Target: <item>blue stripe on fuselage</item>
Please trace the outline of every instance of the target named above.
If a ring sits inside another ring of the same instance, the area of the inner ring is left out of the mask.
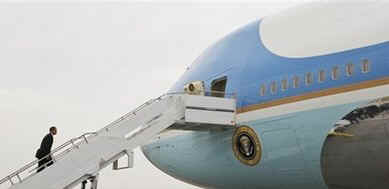
[[[328,55],[304,58],[289,58],[276,55],[269,51],[264,45],[258,33],[261,21],[257,21],[238,30],[227,36],[209,48],[198,58],[195,61],[189,69],[173,87],[169,92],[179,92],[183,90],[183,85],[189,82],[200,80],[205,82],[206,89],[210,90],[211,81],[226,75],[228,78],[226,93],[236,93],[238,97],[238,107],[267,102],[291,96],[295,96],[310,92],[339,87],[364,81],[373,80],[388,76],[389,64],[388,58],[386,55],[389,51],[389,42]],[[280,91],[280,83],[282,79],[288,79],[290,84],[293,76],[300,76],[300,87],[296,89],[290,88],[285,91]],[[361,73],[361,63],[363,59],[368,59],[371,63],[371,70],[368,74]],[[309,72],[312,72],[314,76],[314,83],[309,86],[304,86],[304,75]],[[340,70],[340,78],[334,81],[330,79],[331,70],[334,66],[338,66]],[[278,90],[277,94],[272,95],[268,92],[271,81],[277,81]],[[326,81],[322,83],[318,83],[317,79],[319,70],[326,70]],[[353,63],[355,72],[351,77],[346,76],[346,64]],[[259,94],[259,89],[262,84],[267,84],[267,95],[261,97]],[[299,44],[289,44],[286,40],[284,45],[304,45],[303,41]]]

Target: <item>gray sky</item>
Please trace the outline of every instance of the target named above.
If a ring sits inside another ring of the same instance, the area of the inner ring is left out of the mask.
[[[59,128],[59,134],[55,139],[54,147],[72,138],[78,136],[85,132],[95,131],[149,99],[156,97],[167,91],[197,56],[210,45],[227,34],[244,25],[261,17],[295,5],[303,1],[271,0],[258,1],[254,3],[227,3],[216,0],[211,3],[196,3],[192,1],[177,3],[163,1],[153,2],[122,2],[108,3],[84,1],[80,3],[41,3],[26,1],[28,3],[0,3],[0,122],[1,128],[0,135],[1,161],[0,178],[32,160],[33,156],[49,126],[54,125]],[[137,149],[135,159],[135,168],[116,172],[107,169],[102,172],[99,188],[197,188],[171,178],[152,166]]]

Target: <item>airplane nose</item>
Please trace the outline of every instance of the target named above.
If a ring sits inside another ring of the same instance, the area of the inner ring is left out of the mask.
[[[386,107],[389,103],[383,104],[371,104],[357,109],[351,112],[342,119],[349,121],[337,126],[329,134],[324,144],[322,151],[321,160],[322,174],[327,184],[330,189],[347,188],[352,188],[357,189],[361,188],[378,189],[387,188],[389,184],[389,112]]]

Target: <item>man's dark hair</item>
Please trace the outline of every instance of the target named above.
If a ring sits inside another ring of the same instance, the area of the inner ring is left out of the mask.
[[[53,127],[50,127],[49,131],[51,132],[57,129],[55,128],[57,127],[51,126]]]

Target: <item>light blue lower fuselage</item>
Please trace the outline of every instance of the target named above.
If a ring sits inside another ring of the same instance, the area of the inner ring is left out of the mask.
[[[244,123],[251,126],[260,136],[263,147],[263,156],[260,165],[253,167],[249,167],[239,162],[233,155],[231,138],[233,130],[222,132],[195,132],[189,133],[159,141],[142,148],[148,158],[154,165],[168,174],[183,181],[208,188],[229,188],[233,189],[242,188],[298,188],[302,189],[323,188],[327,188],[321,175],[320,156],[322,147],[328,132],[333,126],[334,118],[347,112],[360,103],[344,105],[306,112],[301,112],[293,114],[280,116],[267,119]]]

